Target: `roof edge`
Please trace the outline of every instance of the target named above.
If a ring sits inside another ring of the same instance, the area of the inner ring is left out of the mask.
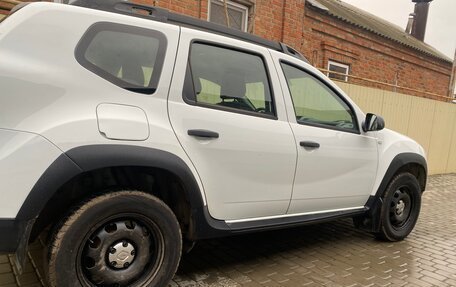
[[[436,51],[440,54],[440,56],[411,45],[407,44],[382,33],[360,24],[352,21],[341,16],[331,13],[330,9],[322,3],[318,2],[319,5],[314,5],[317,0],[307,0],[306,3],[311,8],[319,13],[329,16],[342,21],[346,23],[354,26],[376,35],[387,39],[402,46],[419,52],[425,55],[446,63],[452,64],[454,61],[439,51]],[[384,21],[389,23],[393,27],[397,27],[395,24],[391,23],[381,18]],[[432,49],[436,49],[425,42],[421,42],[425,45],[430,46]],[[337,2],[341,2],[345,5],[351,5],[346,3],[342,1],[337,0]],[[371,14],[370,13],[358,8],[358,9],[363,11],[365,13]],[[378,18],[378,16],[372,15]],[[409,35],[405,36],[413,37]]]

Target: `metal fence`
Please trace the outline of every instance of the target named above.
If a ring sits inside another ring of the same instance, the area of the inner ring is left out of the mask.
[[[384,117],[388,128],[397,131],[410,137],[420,143],[426,151],[428,159],[429,174],[456,173],[456,104],[413,96],[379,89],[371,88],[343,82],[335,82],[366,112],[372,112]]]

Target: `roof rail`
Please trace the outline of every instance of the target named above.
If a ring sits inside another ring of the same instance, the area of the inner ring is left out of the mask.
[[[252,34],[229,28],[225,26],[184,15],[175,13],[172,13],[165,9],[153,6],[143,5],[134,3],[124,0],[74,0],[69,2],[71,5],[94,9],[147,19],[156,21],[169,23],[192,28],[208,31],[225,36],[253,43],[293,56],[308,62],[304,56],[294,49],[283,43],[268,40]]]
[[[281,42],[279,43],[281,46],[281,52],[282,52],[288,55],[295,57],[304,61],[310,64],[310,63],[307,58],[304,57],[300,52],[289,46]]]

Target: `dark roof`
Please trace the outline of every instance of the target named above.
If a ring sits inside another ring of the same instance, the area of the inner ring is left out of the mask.
[[[337,18],[348,23],[356,26],[378,35],[396,42],[425,54],[450,63],[453,61],[433,47],[421,41],[406,33],[404,29],[368,12],[339,0],[307,0],[308,3],[318,9],[322,12]],[[405,18],[408,15],[404,15]]]

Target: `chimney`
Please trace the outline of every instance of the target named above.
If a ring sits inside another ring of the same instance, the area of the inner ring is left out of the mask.
[[[415,14],[414,21],[412,26],[411,35],[421,41],[424,41],[426,29],[428,15],[430,3],[434,0],[413,0],[411,1],[415,3],[415,7],[414,14]]]

